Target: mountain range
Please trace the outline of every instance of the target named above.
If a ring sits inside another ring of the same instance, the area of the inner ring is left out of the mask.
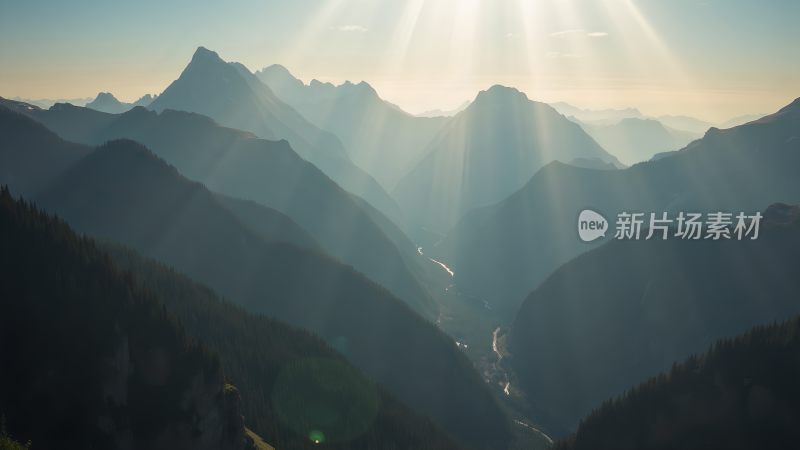
[[[455,108],[446,110],[438,109],[428,110],[415,115],[418,117],[451,117],[459,113],[468,107],[471,101],[465,101]]]
[[[437,233],[445,233],[469,210],[494,203],[501,200],[520,188],[543,166],[553,161],[569,162],[577,158],[594,159],[618,165],[618,161],[604,150],[576,124],[568,120],[548,105],[529,100],[525,94],[513,88],[495,86],[480,93],[467,109],[452,118],[427,148],[425,157],[402,179],[393,192],[407,218],[416,225]]]
[[[353,164],[339,139],[331,133],[320,129],[312,124],[291,107],[279,99],[273,92],[245,67],[238,63],[226,63],[216,53],[201,47],[196,50],[191,60],[178,79],[171,83],[148,108],[158,112],[169,109],[204,114],[222,125],[250,132],[261,138],[273,140],[287,140],[298,154],[321,170],[344,189],[363,198],[394,221],[400,223],[400,213],[396,204],[375,179]]]
[[[800,248],[800,222],[787,205],[774,205],[765,212],[758,240],[700,241],[684,240],[615,241],[580,256],[559,268],[528,296],[514,321],[509,345],[513,366],[531,402],[548,412],[555,423],[572,430],[581,418],[607,398],[622,394],[626,389],[670,368],[673,363],[705,350],[716,340],[741,334],[753,326],[785,320],[799,314],[800,268],[792,262]]]
[[[14,201],[6,187],[0,191],[0,270],[3,274],[0,299],[0,354],[4,366],[0,374],[0,405],[3,411],[2,435],[9,430],[22,442],[35,442],[36,448],[119,448],[256,450],[252,439],[246,435],[236,388],[226,384],[218,360],[201,346],[189,341],[178,326],[164,313],[156,297],[110,265],[107,258],[92,241],[75,236],[63,222],[33,208],[28,204]]]
[[[616,123],[622,120],[631,118],[636,119],[645,119],[645,117],[637,108],[613,109],[586,109],[580,108],[565,102],[556,102],[549,105],[560,113],[567,117],[572,117],[583,123],[591,123],[597,125],[607,125]]]
[[[274,450],[259,437],[264,436],[278,448],[317,449],[322,438],[327,449],[459,448],[427,419],[417,415],[346,362],[319,338],[264,316],[252,314],[220,299],[209,289],[168,268],[117,244],[100,244],[77,236],[61,221],[13,199],[5,187],[0,194],[0,219],[4,252],[0,259],[5,274],[14,276],[0,302],[3,340],[14,338],[21,346],[0,346],[4,361],[16,370],[0,373],[4,383],[0,395],[4,408],[3,437],[9,429],[15,437],[43,446],[51,442],[79,447],[93,445],[105,447],[133,445],[149,448],[197,448]],[[287,414],[286,398],[302,398],[308,409]],[[277,382],[288,373],[304,378],[301,386]],[[59,369],[41,383],[43,368],[32,363]],[[107,394],[110,414],[104,416],[99,398]],[[318,411],[336,411],[335,421]],[[311,370],[325,375],[322,379],[313,377]],[[47,358],[29,358],[29,351]],[[38,339],[25,339],[33,333]]]
[[[398,107],[381,99],[373,88],[365,82],[355,84],[347,82],[338,86],[313,80],[307,85],[295,77],[284,66],[274,65],[255,73],[275,94],[318,127],[333,133],[342,141],[350,157],[354,163],[372,175],[388,190],[392,189],[397,183],[423,156],[425,147],[442,128],[447,119],[443,117],[426,118],[413,116],[403,111]]]
[[[42,108],[46,109],[52,106],[57,103],[68,103],[76,105],[84,105],[90,102],[94,99],[90,97],[81,98],[59,99],[36,99],[24,98],[16,96],[11,98],[11,100],[25,103],[33,105]]]
[[[718,127],[722,129],[732,128],[741,125],[754,121],[758,120],[767,114],[746,114],[748,115],[743,115],[732,118],[719,124]]]
[[[620,160],[623,164],[629,165],[648,160],[661,153],[679,150],[702,135],[670,128],[655,119],[633,118],[625,118],[616,123],[608,125],[581,124],[585,131],[605,149]]]
[[[37,104],[0,97],[0,448],[122,448],[256,450],[328,448],[338,450],[490,450],[614,448],[791,448],[798,437],[800,391],[793,384],[798,372],[800,265],[800,189],[800,98],[771,115],[746,115],[717,124],[687,116],[650,116],[635,108],[594,110],[535,101],[515,88],[494,85],[454,110],[411,114],[383,98],[368,82],[304,82],[277,63],[256,72],[200,46],[179,76],[159,94],[126,104],[107,91],[82,106],[44,100]],[[760,213],[764,214],[758,239],[679,239],[672,222],[671,239],[616,239],[611,231],[622,213],[643,213],[645,236],[649,215]],[[612,226],[590,243],[577,229],[587,210]]]
[[[666,126],[674,129],[681,130],[697,134],[703,134],[709,130],[714,124],[703,120],[688,116],[674,115],[664,115],[656,117],[656,119]]]
[[[425,270],[414,246],[402,231],[380,213],[362,200],[344,191],[314,166],[298,156],[287,143],[262,140],[248,133],[219,126],[208,118],[195,114],[169,110],[159,113],[137,108],[121,115],[111,115],[69,105],[57,105],[45,111],[28,105],[0,100],[0,104],[32,117],[65,139],[90,145],[98,145],[113,139],[131,139],[143,143],[189,178],[203,183],[214,191],[238,198],[253,201],[283,213],[311,234],[326,252],[348,264],[386,287],[426,317],[435,318],[437,308],[424,286]],[[261,219],[244,216],[239,217],[257,229],[264,227]]]
[[[566,117],[571,117],[584,124],[602,126],[612,125],[626,119],[656,120],[666,127],[682,132],[687,132],[694,135],[702,135],[710,128],[715,126],[721,129],[732,128],[759,119],[767,114],[748,114],[735,117],[721,122],[715,123],[683,115],[673,115],[647,116],[635,108],[613,109],[600,109],[596,110],[580,108],[564,102],[557,102],[549,104]]]
[[[452,340],[397,299],[350,268],[314,250],[283,242],[279,236],[268,242],[258,230],[243,224],[219,197],[201,185],[188,180],[137,142],[122,140],[86,149],[87,156],[69,165],[44,188],[23,194],[50,212],[60,215],[79,231],[104,240],[120,242],[185,273],[253,312],[267,314],[315,333],[341,351],[355,365],[413,409],[431,417],[435,423],[463,441],[479,448],[504,448],[511,439],[507,417],[477,373]],[[50,135],[51,151],[73,148],[30,118],[7,110],[0,110],[0,120],[16,137],[9,142],[34,142],[34,135]],[[18,179],[25,179],[27,166],[7,168]],[[24,150],[36,154],[44,150],[33,145]],[[10,151],[5,144],[0,152]]]
[[[488,299],[506,310],[511,319],[519,304],[542,280],[562,264],[597,245],[581,243],[575,235],[578,212],[588,208],[604,213],[612,221],[622,211],[651,213],[670,212],[756,212],[775,202],[800,203],[800,180],[794,175],[794,168],[800,164],[800,100],[796,100],[776,113],[745,125],[726,130],[710,129],[704,137],[681,150],[654,161],[642,163],[624,170],[604,171],[578,168],[557,162],[548,165],[541,170],[521,189],[499,203],[472,211],[454,228],[441,245],[430,252],[453,268],[458,285],[473,295]]]
[[[726,245],[721,249],[684,242],[668,246],[663,262],[647,257],[644,269],[633,268],[627,257],[653,254],[652,249],[638,249],[609,245],[576,259],[554,275],[526,306],[529,313],[541,308],[569,309],[575,316],[555,325],[565,326],[579,332],[568,351],[582,352],[589,346],[613,364],[598,372],[586,366],[584,374],[593,373],[601,379],[584,384],[570,374],[574,389],[583,390],[613,383],[606,375],[614,371],[628,380],[630,371],[652,370],[655,365],[665,371],[627,391],[623,395],[596,405],[594,411],[581,421],[576,433],[560,443],[555,448],[785,448],[797,439],[797,391],[793,386],[799,370],[797,356],[799,318],[783,319],[799,308],[796,299],[798,282],[795,265],[790,262],[800,240],[800,207],[777,204],[765,211],[765,241],[751,241],[742,245]],[[591,291],[601,296],[611,294],[614,301],[604,307],[578,298],[581,292],[566,293],[563,284],[554,297],[538,295],[584,270],[596,263],[612,263],[628,273],[615,275],[584,272],[580,291]],[[528,367],[546,373],[541,360],[527,361]],[[592,344],[579,335],[594,328],[596,335]],[[633,327],[639,328],[634,341],[623,337]],[[519,333],[531,338],[535,331],[527,326]],[[667,370],[669,357],[677,357],[685,362],[675,363]],[[625,320],[627,315],[638,315],[639,321]],[[611,323],[626,323],[615,330]],[[559,359],[564,362],[571,356],[563,354]],[[606,321],[601,330],[593,327]],[[759,325],[741,334],[754,323]],[[571,327],[581,322],[579,331]],[[693,352],[692,356],[676,354]],[[721,336],[726,338],[710,344]]]
[[[133,103],[124,103],[118,100],[113,94],[106,92],[100,92],[95,99],[85,105],[88,108],[107,113],[117,114],[125,112],[135,107],[140,106],[147,107],[153,102],[154,97],[148,93]]]
[[[321,433],[328,447],[342,449],[409,448],[458,448],[457,444],[429,419],[415,413],[363,373],[346,363],[343,356],[320,338],[260,314],[250,313],[238,306],[219,298],[212,290],[167,267],[118,244],[103,245],[115,266],[132,274],[135,281],[158,295],[167,311],[177,319],[187,334],[205,345],[218,356],[226,377],[234,383],[242,394],[241,409],[249,428],[267,439],[277,448],[308,449],[319,447],[310,437],[313,432]],[[288,372],[304,377],[304,385],[283,384],[280,400],[276,398],[278,380]],[[285,415],[286,398],[293,395],[302,399],[308,407],[304,410]],[[326,376],[312,380],[307,379],[309,369],[318,370]],[[327,411],[348,412],[332,422]],[[368,399],[363,409],[353,407],[354,400]],[[339,385],[347,387],[345,396],[337,390]]]

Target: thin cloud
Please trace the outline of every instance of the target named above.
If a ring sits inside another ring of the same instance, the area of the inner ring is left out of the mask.
[[[609,35],[609,33],[602,31],[598,31],[588,32],[583,29],[569,29],[550,33],[550,37],[562,38],[574,36],[581,37],[600,38],[605,37]]]
[[[337,27],[335,27],[335,30],[342,32],[352,32],[363,33],[368,31],[368,29],[362,26],[358,25],[341,25]]]
[[[578,34],[585,34],[586,32],[585,30],[581,29],[567,29],[569,30],[564,30],[551,33],[550,34],[551,37],[561,37]]]

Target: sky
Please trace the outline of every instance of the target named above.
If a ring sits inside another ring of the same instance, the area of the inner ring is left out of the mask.
[[[132,101],[146,93],[159,93],[180,74],[197,46],[205,46],[229,61],[239,61],[254,71],[274,63],[282,64],[304,81],[368,81],[386,99],[411,112],[454,108],[494,84],[514,86],[540,102],[565,101],[586,108],[637,107],[648,115],[687,115],[718,122],[743,114],[774,112],[800,95],[800,0],[219,0],[122,1],[108,0],[0,0],[0,96],[38,99],[94,97],[98,91],[110,91],[123,101]]]

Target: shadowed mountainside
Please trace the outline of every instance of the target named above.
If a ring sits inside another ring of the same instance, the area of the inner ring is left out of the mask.
[[[528,296],[514,322],[510,342],[512,364],[531,403],[549,414],[554,429],[573,429],[580,419],[607,398],[620,394],[633,385],[670,368],[671,364],[709,347],[715,340],[739,334],[754,326],[784,320],[800,313],[800,267],[796,263],[800,242],[800,209],[776,204],[765,211],[759,239],[738,241],[681,240],[615,241],[578,257],[561,267]]]
[[[757,327],[738,337],[718,342],[705,354],[691,357],[681,364],[676,364],[670,371],[637,386],[623,396],[608,401],[581,422],[577,433],[553,448],[560,450],[611,448],[625,450],[721,448],[779,450],[794,447],[800,438],[800,395],[796,381],[800,375],[800,366],[797,356],[800,351],[800,319],[795,318],[784,323]]]
[[[254,449],[251,439],[246,436],[235,387],[225,386],[218,359],[198,344],[190,342],[176,323],[166,315],[153,293],[138,286],[117,270],[91,240],[75,236],[62,221],[44,214],[25,203],[15,202],[5,187],[0,192],[0,267],[4,279],[0,286],[0,361],[0,405],[8,428],[20,441],[32,441],[36,448],[126,448],[236,450]]]
[[[277,448],[305,449],[320,448],[312,439],[315,431],[324,437],[324,448],[373,450],[378,449],[455,449],[456,445],[428,419],[418,416],[365,376],[346,366],[343,357],[317,337],[264,316],[246,312],[243,308],[218,298],[214,292],[167,267],[139,255],[119,245],[104,246],[117,267],[131,272],[136,282],[158,295],[169,313],[178,318],[187,334],[200,341],[217,354],[226,377],[237,386],[242,394],[241,406],[247,426],[268,439]],[[278,384],[279,379],[289,373],[306,378],[318,370],[322,378],[304,385]],[[306,409],[287,414],[286,394],[303,400]],[[332,422],[326,410],[337,413],[337,419]]]
[[[159,112],[169,109],[199,113],[210,117],[223,125],[251,132],[261,138],[275,140],[286,139],[299,155],[320,169],[346,190],[363,198],[394,221],[400,224],[400,212],[394,201],[376,181],[352,163],[341,143],[333,134],[319,129],[282,101],[265,85],[241,64],[224,62],[216,53],[200,47],[195,53],[191,61],[181,74],[148,108]]]
[[[655,154],[678,150],[703,135],[668,128],[655,119],[644,119],[628,118],[611,125],[581,124],[587,133],[595,139],[602,147],[615,156],[624,164],[630,165],[651,159]]]
[[[255,73],[275,94],[320,128],[333,132],[343,143],[354,163],[376,178],[387,189],[392,189],[397,183],[424,155],[426,147],[447,121],[446,117],[427,118],[417,117],[404,112],[398,107],[381,99],[373,88],[365,82],[355,84],[347,82],[338,86],[313,80],[307,85],[294,77],[284,66],[274,65]]]
[[[125,138],[143,143],[189,178],[204,183],[209,189],[239,198],[251,200],[284,213],[310,233],[326,252],[348,264],[384,286],[429,319],[435,317],[437,309],[424,286],[425,276],[416,248],[404,233],[378,211],[359,198],[347,193],[311,164],[296,155],[285,141],[276,142],[257,139],[249,133],[219,126],[208,118],[197,114],[167,110],[159,114],[139,107],[122,115],[111,115],[69,105],[57,105],[48,110],[37,109],[21,103],[0,100],[0,104],[33,118],[67,140],[93,145],[99,145],[110,140]],[[256,215],[242,215],[238,219],[257,230],[264,227],[264,221]],[[230,208],[234,212],[243,212],[241,208]]]
[[[415,224],[438,233],[445,233],[469,210],[500,201],[523,186],[538,169],[554,160],[568,162],[577,158],[598,159],[607,162],[618,163],[576,124],[565,118],[548,105],[529,100],[526,95],[512,88],[495,86],[486,91],[482,91],[468,108],[454,117],[426,150],[426,156],[409,174],[402,179],[393,192],[407,217]]]
[[[800,166],[800,99],[772,115],[729,130],[712,129],[703,137],[682,150],[657,160],[639,164],[625,170],[605,171],[582,169],[559,163],[550,164],[541,170],[521,189],[497,204],[473,211],[464,218],[439,247],[429,251],[454,268],[459,286],[471,293],[488,299],[511,317],[524,297],[555,269],[577,255],[598,245],[581,243],[577,238],[576,226],[579,212],[587,207],[602,213],[613,223],[617,214],[622,211],[651,213],[690,211],[756,212],[775,202],[800,203],[800,182],[795,169]]]
[[[102,239],[117,241],[179,269],[251,311],[264,313],[314,332],[334,345],[358,367],[415,410],[430,416],[439,425],[462,441],[479,448],[504,448],[510,439],[507,418],[472,365],[449,338],[383,289],[347,267],[325,256],[284,243],[269,243],[239,222],[219,201],[217,197],[199,184],[188,181],[140,145],[130,141],[114,141],[97,149],[58,177],[51,185],[33,198],[46,209],[59,214],[78,230]],[[24,122],[32,119],[8,111],[0,113],[1,120]],[[51,133],[40,125],[37,133]]]

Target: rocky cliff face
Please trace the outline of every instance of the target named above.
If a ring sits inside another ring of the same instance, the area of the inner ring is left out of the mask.
[[[161,429],[152,436],[152,449],[157,450],[256,450],[253,441],[246,433],[244,419],[240,407],[241,398],[237,388],[225,382],[218,371],[209,372],[200,370],[186,378],[182,391],[170,393],[179,403],[180,413],[177,418],[162,425]],[[97,416],[97,427],[110,436],[118,449],[136,449],[135,439],[120,410],[130,409],[129,400],[141,382],[152,387],[166,387],[170,382],[175,365],[181,357],[164,348],[154,348],[137,354],[131,351],[129,336],[125,335],[120,340],[113,357],[105,361],[108,376],[102,383],[103,396],[108,408]]]

